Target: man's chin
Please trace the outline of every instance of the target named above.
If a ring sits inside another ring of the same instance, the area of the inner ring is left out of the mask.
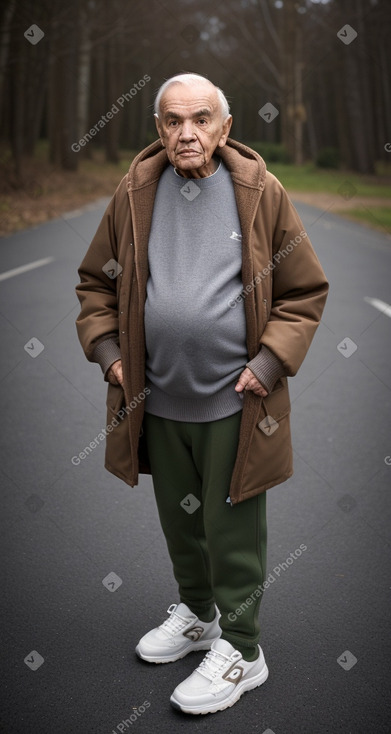
[[[204,156],[200,153],[195,153],[191,155],[184,155],[180,154],[176,156],[176,167],[181,168],[179,167],[186,168],[201,168],[204,164]]]

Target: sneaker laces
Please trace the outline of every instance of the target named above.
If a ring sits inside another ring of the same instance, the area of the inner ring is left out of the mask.
[[[209,650],[200,664],[197,669],[198,672],[203,675],[207,678],[212,681],[222,673],[229,660],[225,655],[214,650]]]
[[[180,616],[175,611],[177,607],[176,605],[171,605],[167,611],[170,613],[170,617],[163,622],[160,626],[159,629],[165,633],[170,636],[176,635],[178,633],[188,624],[189,620]]]

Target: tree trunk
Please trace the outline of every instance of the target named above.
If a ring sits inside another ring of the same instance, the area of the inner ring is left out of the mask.
[[[344,60],[344,54],[345,48],[341,46],[337,46],[337,50],[335,56],[335,65],[333,73],[334,87],[334,94],[336,106],[336,121],[338,145],[340,162],[342,167],[348,169],[353,167],[353,158],[351,150],[349,126],[350,125],[348,113],[346,93],[345,92],[347,84],[346,75],[346,70]]]
[[[80,20],[79,27],[80,31],[79,42],[78,65],[77,94],[77,136],[79,140],[89,130],[88,118],[88,110],[90,87],[91,57],[91,44],[87,22],[87,15],[85,9],[80,9]]]
[[[368,117],[368,111],[364,108],[367,101],[363,95],[362,74],[362,70],[357,58],[351,52],[346,55],[345,61],[346,73],[345,96],[347,106],[349,123],[348,129],[351,153],[350,160],[350,167],[357,172],[368,174],[374,172],[374,165],[373,156],[371,156],[371,138],[370,121]],[[349,47],[343,50],[349,50]]]
[[[295,96],[295,48],[296,26],[296,13],[294,0],[287,0],[284,4],[283,28],[282,32],[283,42],[283,56],[282,60],[283,76],[283,82],[280,109],[282,128],[282,141],[292,160],[295,160],[296,152],[294,122]]]
[[[116,35],[109,38],[106,43],[106,111],[113,111],[113,117],[108,123],[105,128],[105,143],[106,161],[113,163],[118,163],[119,159],[119,155],[118,151],[119,143],[120,124],[123,113],[123,106],[116,104],[117,99],[124,93],[128,91],[128,85],[124,90],[122,83],[122,30],[122,26],[119,21],[120,15],[116,2],[106,7],[106,11],[110,16],[112,24],[118,23],[118,30]],[[125,101],[124,105],[134,104],[133,99],[129,101]]]
[[[24,154],[31,156],[33,155],[35,146],[40,134],[43,117],[45,99],[47,91],[47,79],[46,75],[47,59],[47,48],[43,47],[33,47],[33,51],[35,55],[34,61],[28,59],[28,65],[26,69],[27,81],[25,96],[26,108],[26,112],[24,122]]]
[[[11,36],[10,26],[14,13],[16,5],[16,0],[10,0],[7,7],[4,12],[4,16],[2,20],[2,28],[0,40],[0,110],[4,110],[4,106],[3,102],[4,98],[5,72],[7,66]]]
[[[53,164],[59,166],[65,170],[78,170],[78,153],[73,151],[71,146],[78,141],[76,118],[76,88],[77,68],[77,41],[67,25],[54,12],[54,17],[52,27],[49,92],[50,103],[49,114],[50,148],[50,159]]]
[[[308,129],[309,147],[311,159],[314,161],[316,160],[319,150],[314,122],[313,117],[312,106],[311,101],[308,105]]]
[[[380,72],[379,76],[380,86],[380,98],[382,99],[384,112],[384,124],[385,130],[391,131],[391,96],[389,82],[390,73],[387,67],[387,55],[384,45],[380,49]],[[388,160],[391,154],[385,150],[384,146],[387,142],[391,144],[391,134],[389,134],[388,138],[380,136],[380,140],[379,140],[382,156]]]
[[[50,31],[49,35],[50,39],[48,64],[49,68],[48,89],[48,122],[49,144],[49,161],[55,166],[61,166],[61,136],[60,132],[61,128],[61,119],[58,105],[60,63],[58,55],[58,43],[59,25],[58,14],[54,11],[50,26]]]
[[[24,70],[24,53],[25,49],[24,44],[25,40],[22,34],[18,33],[19,28],[17,26],[13,46],[15,55],[11,80],[11,99],[12,121],[10,132],[10,137],[11,147],[14,165],[14,173],[17,186],[21,185],[22,181],[23,130],[24,102],[25,81]]]

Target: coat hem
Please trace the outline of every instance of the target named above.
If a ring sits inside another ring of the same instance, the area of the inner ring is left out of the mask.
[[[105,469],[115,476],[123,481],[129,486],[133,487],[138,486],[138,475],[136,479],[132,484],[132,480],[121,472],[116,469],[113,468],[109,463],[105,462],[104,465]]]
[[[251,490],[241,495],[238,499],[234,498],[232,500],[232,505],[240,504],[238,503],[242,502],[266,491],[267,490],[284,482],[292,476],[294,472],[293,468],[292,470],[286,473],[279,478]]]

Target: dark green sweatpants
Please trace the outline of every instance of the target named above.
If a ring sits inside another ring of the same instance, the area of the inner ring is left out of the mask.
[[[232,506],[226,502],[237,449],[241,416],[240,412],[223,419],[204,423],[191,423],[166,419],[145,413],[144,425],[156,500],[161,524],[166,540],[179,590],[180,599],[204,622],[213,619],[215,602],[221,614],[222,637],[242,652],[244,659],[256,659],[260,630],[258,617],[262,585],[265,579],[266,565],[266,492]]]

